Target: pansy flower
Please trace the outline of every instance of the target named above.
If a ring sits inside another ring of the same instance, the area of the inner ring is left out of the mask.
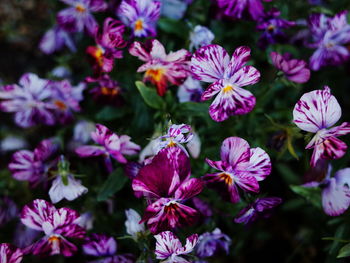
[[[307,45],[312,48],[316,48],[316,50],[310,58],[310,65],[311,69],[316,71],[325,66],[336,66],[342,64],[350,58],[350,52],[346,46],[346,44],[350,43],[350,26],[347,21],[347,11],[343,11],[331,18],[323,14],[311,14],[309,21],[309,28],[313,38],[313,43]]]
[[[92,14],[92,12],[101,12],[107,9],[107,4],[102,0],[60,0],[71,7],[69,7],[61,11],[57,15],[57,21],[60,26],[64,29],[69,32],[82,32],[85,30],[93,37],[98,27],[98,25],[95,19]]]
[[[92,263],[133,263],[134,261],[132,255],[116,255],[117,249],[117,245],[116,240],[112,237],[107,236],[103,234],[92,234],[90,237],[86,238],[85,242],[83,245],[83,250],[85,254],[90,256],[99,257],[100,259],[88,262]]]
[[[218,173],[204,175],[203,180],[210,186],[217,188],[221,191],[222,195],[234,203],[240,201],[239,188],[245,191],[257,193],[259,190],[259,182],[265,179],[271,172],[271,162],[267,153],[259,147],[255,148],[250,148],[248,142],[241,138],[237,137],[230,137],[225,139],[221,147],[221,161],[213,161],[206,159],[207,162],[210,166],[219,171]]]
[[[197,49],[200,47],[208,45],[214,40],[215,36],[212,32],[211,30],[204,26],[198,25],[194,27],[194,28],[190,34],[190,49],[192,52],[193,48]]]
[[[190,53],[184,49],[166,54],[165,47],[156,39],[149,41],[145,45],[139,42],[134,42],[129,49],[130,54],[147,63],[138,68],[137,72],[145,72],[144,81],[149,81],[157,87],[157,91],[160,96],[164,96],[168,85],[168,83],[175,85],[181,85],[185,79],[189,76],[188,63],[190,57]]]
[[[282,55],[276,52],[271,52],[270,55],[273,65],[284,74],[285,77],[289,80],[296,83],[306,83],[310,78],[310,70],[307,65],[307,63],[303,60],[293,59],[289,53],[286,53]]]
[[[197,243],[196,250],[196,255],[197,255],[201,258],[210,257],[214,256],[216,252],[224,251],[227,255],[229,252],[229,247],[231,243],[231,240],[229,236],[221,232],[221,231],[218,227],[211,232],[206,232],[199,236],[198,245]]]
[[[125,210],[125,212],[127,219],[125,222],[125,225],[127,234],[131,235],[134,239],[137,239],[139,234],[145,232],[145,227],[144,223],[140,223],[141,219],[141,217],[135,210],[130,208],[130,209]]]
[[[156,36],[156,24],[160,16],[161,2],[154,0],[123,0],[118,9],[117,14],[118,16],[125,25],[131,28],[134,36],[139,37],[152,37]]]
[[[196,178],[190,178],[190,161],[184,152],[178,147],[169,147],[162,150],[152,159],[151,163],[146,165],[141,168],[138,174],[132,183],[132,187],[137,197],[145,196],[149,199],[149,204],[145,211],[144,215],[141,222],[146,222],[151,232],[155,234],[167,230],[186,225],[193,225],[197,219],[199,215],[198,211],[182,203],[199,194],[202,190],[203,184],[201,180]]]
[[[166,17],[177,20],[181,19],[184,15],[187,9],[188,5],[189,5],[194,1],[192,0],[161,0],[161,14]]]
[[[111,157],[121,163],[127,163],[127,159],[123,155],[131,155],[135,154],[140,150],[140,146],[132,142],[130,137],[126,135],[119,136],[113,132],[103,125],[99,124],[96,124],[96,130],[91,133],[91,137],[99,146],[89,145],[81,146],[76,149],[76,153],[81,157],[103,156],[105,161],[106,167],[110,173],[113,169],[111,161]]]
[[[70,34],[59,26],[54,26],[54,27],[48,30],[44,35],[41,40],[39,44],[39,47],[42,52],[46,54],[51,54],[57,51],[60,51],[63,47],[67,47],[69,48],[71,52],[75,52],[76,48],[73,40]]]
[[[201,96],[203,93],[203,89],[199,80],[193,79],[190,75],[183,84],[179,86],[178,90],[177,95],[178,98],[180,103],[193,101],[191,102],[200,102],[201,98]]]
[[[21,249],[15,247],[10,244],[6,243],[1,243],[0,246],[0,262],[3,263],[18,263],[22,262],[23,254],[21,250]]]
[[[74,210],[67,208],[56,209],[52,204],[44,200],[37,199],[24,207],[21,214],[21,222],[28,227],[38,231],[44,232],[45,236],[31,246],[29,250],[35,255],[52,255],[61,254],[67,257],[71,256],[77,251],[77,247],[66,239],[69,238],[76,238],[80,239],[85,237],[85,230],[74,222],[79,218],[79,214]]]
[[[325,86],[323,90],[317,90],[306,93],[302,96],[295,106],[293,112],[293,122],[301,129],[308,132],[315,133],[315,135],[306,147],[306,149],[314,149],[310,164],[314,168],[319,160],[332,160],[341,158],[345,153],[347,149],[347,144],[337,138],[338,137],[350,133],[350,123],[345,122],[338,126],[331,128],[341,117],[342,111],[337,99],[332,95],[329,87]]]
[[[162,260],[162,262],[173,263],[188,263],[193,262],[186,259],[186,255],[192,252],[198,241],[198,235],[194,234],[190,236],[186,239],[186,243],[184,247],[180,241],[172,232],[168,231],[164,231],[159,234],[154,236],[156,240],[156,246],[155,250],[156,258]]]
[[[216,97],[209,108],[209,113],[213,120],[220,122],[225,120],[234,115],[242,115],[248,113],[254,108],[256,101],[255,97],[248,91],[241,87],[256,84],[260,79],[260,72],[252,66],[245,66],[250,57],[250,49],[244,46],[240,47],[235,50],[231,59],[225,49],[218,45],[209,45],[198,49],[191,59],[191,70],[195,78],[204,82],[212,83],[209,87],[202,95],[202,100],[207,100],[216,95]]]
[[[234,220],[236,223],[240,223],[249,224],[255,221],[259,218],[265,218],[269,217],[273,209],[282,202],[282,199],[278,197],[267,197],[263,198],[259,198],[257,199],[246,207],[241,210],[237,215]]]
[[[13,200],[6,196],[0,198],[0,227],[16,217],[17,217],[18,213],[18,209],[16,204]]]

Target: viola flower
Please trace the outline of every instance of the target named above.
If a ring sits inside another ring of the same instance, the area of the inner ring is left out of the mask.
[[[21,149],[26,148],[28,145],[27,141],[23,138],[18,136],[12,135],[8,135],[0,141],[0,154],[3,153],[14,151]]]
[[[92,78],[90,77],[86,78],[86,82],[91,83],[95,82],[99,85],[90,90],[90,92],[95,100],[102,103],[106,103],[110,104],[114,106],[118,106],[122,103],[122,99],[121,95],[122,93],[122,89],[117,81],[111,79],[109,75],[105,74],[102,75],[97,78]]]
[[[195,197],[191,199],[194,207],[203,215],[201,216],[207,217],[207,218],[212,216],[213,214],[213,212],[210,205],[205,201],[199,198],[199,197]]]
[[[190,236],[186,239],[186,243],[183,247],[180,241],[172,232],[168,231],[164,231],[159,234],[154,236],[156,240],[156,246],[155,250],[156,258],[162,260],[162,262],[173,263],[189,263],[193,261],[186,260],[185,256],[192,252],[198,241],[198,235],[194,234]]]
[[[125,47],[126,43],[123,38],[125,27],[121,22],[112,18],[105,19],[102,31],[101,30],[96,32],[95,40],[98,46],[91,46],[87,47],[86,52],[92,59],[95,73],[98,75],[102,72],[108,72],[112,71],[114,64],[114,59],[122,58],[122,51],[117,49]]]
[[[310,164],[314,168],[319,160],[332,160],[341,158],[345,153],[347,149],[347,144],[337,138],[337,137],[350,133],[350,123],[345,122],[338,126],[331,128],[340,118],[342,113],[341,108],[336,98],[332,95],[329,87],[325,86],[323,90],[317,90],[306,93],[302,96],[295,106],[293,112],[293,122],[301,129],[308,132],[315,133],[315,135],[306,147],[306,149],[314,149]]]
[[[265,218],[269,217],[273,209],[282,202],[282,199],[278,197],[268,197],[264,198],[260,198],[256,199],[253,203],[248,205],[248,206],[241,210],[235,218],[234,220],[236,223],[240,223],[249,224],[255,221],[259,218]]]
[[[135,239],[137,239],[138,235],[141,233],[145,232],[145,228],[144,223],[139,223],[141,220],[141,216],[133,209],[127,209],[129,210],[125,210],[125,212],[127,219],[125,222],[126,232],[130,235]]]
[[[106,164],[106,166],[109,172],[113,171],[113,169],[111,161],[111,157],[121,163],[127,163],[127,159],[123,155],[131,155],[135,154],[140,150],[140,146],[130,141],[130,137],[126,135],[119,136],[111,131],[105,126],[100,124],[96,124],[96,131],[91,133],[91,137],[99,146],[95,146],[91,145],[81,146],[76,149],[76,153],[81,157],[103,156]]]
[[[23,224],[32,229],[44,232],[45,236],[31,246],[30,251],[35,255],[52,255],[61,254],[67,257],[72,256],[77,251],[77,247],[65,238],[84,238],[85,234],[85,230],[74,222],[80,216],[77,212],[68,208],[63,208],[57,209],[50,203],[44,200],[37,199],[24,207],[21,214],[21,220]]]
[[[69,7],[61,11],[57,15],[57,21],[60,26],[65,30],[69,32],[82,32],[85,30],[89,35],[94,36],[95,33],[98,27],[98,25],[95,19],[91,13],[94,12],[101,12],[107,9],[107,4],[102,0],[60,0],[71,7]]]
[[[350,43],[350,26],[347,22],[347,11],[344,11],[337,14],[332,18],[328,17],[323,14],[314,14],[310,16],[309,23],[309,28],[313,38],[313,43],[309,44],[309,47],[317,49],[310,58],[310,66],[312,70],[316,71],[325,66],[337,66],[342,64],[350,58],[350,52],[345,45]]]
[[[4,86],[0,88],[0,99],[4,100],[0,104],[0,109],[5,112],[14,112],[15,114],[14,118],[17,125],[24,128],[30,127],[39,124],[53,125],[55,121],[50,105],[47,101],[51,95],[51,90],[49,87],[49,80],[41,79],[36,75],[32,73],[26,73],[19,79],[19,85],[15,84]]]
[[[297,83],[306,83],[310,78],[310,71],[308,67],[307,68],[307,63],[303,60],[293,59],[289,53],[284,53],[286,54],[282,55],[276,52],[271,52],[270,55],[273,64],[278,70],[282,71],[286,78],[291,81]]]
[[[255,97],[248,91],[241,87],[256,84],[260,79],[260,72],[254,67],[245,65],[250,57],[250,49],[244,46],[237,48],[233,54],[231,61],[225,49],[218,45],[208,45],[197,50],[191,60],[191,70],[195,78],[204,82],[212,83],[206,91],[202,95],[202,100],[207,100],[217,95],[213,102],[209,108],[209,113],[212,119],[218,122],[224,121],[233,115],[242,115],[252,111],[255,105],[256,101]]]
[[[259,182],[265,179],[271,172],[271,162],[267,153],[262,149],[258,147],[256,148],[250,148],[248,142],[241,138],[237,137],[230,137],[225,139],[221,147],[221,161],[212,161],[206,158],[206,162],[212,167],[221,172],[210,174],[206,174],[203,178],[209,185],[219,189],[224,197],[228,199],[233,203],[240,201],[239,188],[245,191],[257,193],[259,190]],[[222,188],[226,188],[226,191],[222,192]]]
[[[14,239],[13,241],[14,245],[22,249],[26,255],[27,249],[31,245],[37,240],[41,233],[38,231],[27,227],[20,222],[16,225],[16,228],[14,234]]]
[[[91,131],[92,133],[95,129],[95,124],[92,122],[84,120],[80,120],[82,121],[78,121],[74,127],[73,135],[73,139],[81,143],[88,143],[91,138]]]
[[[216,2],[218,6],[221,10],[223,14],[229,17],[235,18],[237,19],[241,19],[245,16],[246,16],[253,19],[253,20],[257,20],[263,16],[264,14],[264,8],[262,3],[262,0],[216,0]],[[268,2],[272,1],[270,0],[263,0],[263,1]]]
[[[160,96],[164,96],[168,85],[168,83],[175,85],[181,85],[185,79],[189,76],[188,65],[188,61],[190,57],[190,53],[184,49],[174,52],[170,52],[167,56],[164,46],[156,39],[149,41],[145,45],[139,42],[134,42],[129,49],[130,54],[147,63],[138,68],[137,72],[145,72],[144,81],[149,81],[157,87],[157,91]]]
[[[14,153],[12,157],[12,161],[9,163],[8,168],[12,174],[15,179],[21,181],[27,181],[33,186],[37,186],[38,184],[47,180],[49,168],[53,165],[48,161],[53,157],[57,150],[57,146],[51,139],[46,139],[41,142],[33,151],[25,150],[21,150]]]
[[[146,222],[152,233],[156,234],[163,231],[186,225],[193,225],[197,219],[199,215],[198,211],[190,207],[183,204],[186,201],[197,195],[202,191],[203,185],[202,180],[195,178],[190,178],[190,161],[184,152],[178,147],[169,147],[162,150],[154,157],[150,163],[141,168],[138,174],[132,183],[132,187],[137,197],[145,196],[149,200],[149,204],[142,219],[141,223]]]
[[[133,263],[134,261],[131,255],[116,255],[117,249],[117,244],[114,238],[101,234],[92,234],[90,237],[86,238],[85,243],[83,246],[83,250],[86,255],[97,257],[101,257],[101,259],[94,261],[89,261],[92,263]]]
[[[208,45],[214,40],[215,36],[207,27],[199,25],[197,25],[190,34],[190,42],[191,40],[190,46],[190,50],[193,50],[193,48],[197,49],[200,47]]]
[[[5,196],[0,199],[0,227],[4,225],[14,218],[18,215],[18,211],[16,203],[13,200],[6,196]]]
[[[50,29],[45,33],[40,42],[39,47],[42,52],[48,55],[53,53],[57,51],[59,51],[65,47],[69,48],[71,52],[76,52],[76,47],[72,38],[71,35],[59,26],[54,26],[54,27]]]
[[[161,2],[154,0],[123,0],[118,9],[117,14],[118,16],[125,25],[132,29],[133,35],[137,37],[156,37],[156,24],[160,16]]]
[[[186,146],[191,156],[192,157],[196,159],[199,157],[201,149],[201,141],[199,135],[195,132],[193,132],[193,136],[191,140],[188,142]]]
[[[323,209],[326,214],[330,216],[338,216],[342,214],[349,208],[350,204],[350,192],[349,188],[350,184],[350,168],[340,169],[342,170],[337,171],[333,177],[331,176],[332,169],[330,165],[325,178],[321,182],[313,181],[303,185],[303,186],[308,187],[320,187],[322,191],[322,203]]]
[[[23,254],[21,250],[17,248],[16,248],[10,244],[6,243],[1,243],[0,246],[0,255],[1,263],[18,263],[22,262]]]
[[[277,43],[283,43],[287,40],[287,36],[282,30],[296,25],[296,23],[292,21],[288,21],[279,17],[281,12],[275,8],[273,9],[260,18],[258,22],[257,29],[261,31],[264,31],[260,37],[258,44],[260,48],[265,49],[269,45]]]
[[[196,255],[197,255],[201,258],[210,257],[214,255],[219,251],[224,251],[227,255],[229,252],[229,246],[231,245],[231,241],[230,237],[223,233],[221,231],[218,227],[215,230],[211,232],[207,232],[199,236],[198,245],[197,243],[196,250]]]
[[[87,230],[91,230],[93,227],[94,218],[91,212],[86,212],[82,214],[81,215],[75,222],[76,223],[83,228]]]
[[[187,9],[188,5],[190,5],[191,4],[193,0],[161,0],[161,14],[166,17],[177,20],[181,19],[184,15]]]
[[[203,93],[203,89],[199,80],[193,79],[190,75],[186,80],[178,89],[177,96],[179,100],[180,103],[192,101],[193,102],[200,102],[201,98],[201,96]]]

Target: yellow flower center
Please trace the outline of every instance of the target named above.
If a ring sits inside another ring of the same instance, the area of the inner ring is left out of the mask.
[[[67,109],[67,105],[62,101],[60,100],[56,100],[54,103],[54,104],[57,108],[61,110],[65,110]]]
[[[153,81],[158,82],[161,80],[165,72],[166,71],[162,68],[159,68],[155,69],[148,69],[146,72],[146,77],[148,77],[152,79]]]
[[[274,31],[275,27],[274,25],[269,25],[267,29],[269,32],[270,32]]]
[[[50,237],[49,236],[48,241],[51,243],[55,243],[60,241],[60,238],[57,236],[54,235]]]
[[[87,10],[86,9],[83,5],[79,4],[77,4],[75,8],[77,12],[83,13]]]
[[[219,176],[220,180],[225,182],[226,185],[231,185],[233,184],[233,180],[231,176],[232,175],[230,175],[226,173],[223,173],[219,174]]]
[[[103,95],[110,96],[114,96],[118,94],[118,90],[115,88],[111,88],[103,87],[101,88],[101,92]]]
[[[223,93],[227,93],[233,91],[234,90],[233,86],[229,85],[225,86],[223,89]]]
[[[170,140],[167,146],[169,147],[173,147],[177,145],[176,144],[173,140]]]
[[[135,22],[134,29],[135,31],[139,31],[143,29],[143,23],[141,19],[139,19]]]

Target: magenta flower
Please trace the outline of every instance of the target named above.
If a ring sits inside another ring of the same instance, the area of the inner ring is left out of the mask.
[[[258,44],[260,48],[265,49],[269,45],[277,43],[283,43],[287,40],[287,36],[282,30],[290,27],[295,26],[296,23],[292,21],[288,21],[279,17],[281,12],[275,8],[273,9],[260,18],[258,22],[257,29],[261,31],[264,31],[260,37]]]
[[[35,151],[22,150],[15,152],[12,157],[12,161],[9,163],[8,168],[12,174],[15,179],[21,181],[27,181],[33,186],[35,186],[42,182],[46,181],[48,176],[48,170],[53,165],[49,162],[57,150],[57,146],[52,140],[48,139],[43,141],[33,150]]]
[[[93,37],[98,27],[98,25],[95,19],[91,13],[94,12],[101,12],[107,9],[107,4],[102,0],[60,0],[71,7],[69,7],[61,11],[57,15],[57,21],[60,26],[64,29],[69,32],[82,32],[85,30]]]
[[[166,231],[154,236],[156,240],[156,248],[155,250],[156,258],[162,260],[162,262],[173,263],[188,263],[193,262],[187,259],[183,257],[192,252],[198,241],[198,235],[194,234],[190,236],[186,239],[186,243],[183,247],[180,241],[171,231]]]
[[[74,210],[67,208],[56,209],[52,204],[44,200],[37,199],[24,207],[21,214],[21,222],[28,227],[38,231],[44,232],[45,236],[30,247],[30,251],[35,255],[52,255],[61,254],[67,257],[72,256],[77,251],[77,247],[65,238],[84,238],[85,234],[85,230],[74,222],[79,218],[79,214]]]
[[[92,58],[94,70],[97,76],[102,72],[108,72],[112,71],[114,64],[114,59],[122,58],[122,51],[117,49],[125,47],[126,43],[123,38],[125,27],[121,22],[112,18],[107,18],[104,22],[103,29],[96,32],[95,39],[97,46],[91,46],[87,47],[86,51],[88,55]]]
[[[336,98],[332,95],[329,87],[325,85],[324,90],[316,90],[304,94],[294,107],[293,114],[293,122],[301,129],[308,132],[315,133],[315,135],[306,147],[306,149],[314,149],[310,164],[314,168],[319,160],[332,160],[341,158],[345,153],[347,149],[347,144],[337,138],[338,137],[350,133],[350,123],[345,122],[338,126],[331,128],[340,118],[342,113],[341,108]]]
[[[265,198],[259,198],[255,200],[252,204],[250,204],[239,212],[235,218],[234,220],[236,223],[240,223],[249,224],[255,221],[260,218],[268,218],[270,215],[273,209],[282,202],[282,199],[278,197],[267,197]]]
[[[293,82],[298,83],[306,83],[310,78],[310,71],[308,67],[307,68],[307,63],[303,60],[301,60],[293,59],[290,54],[286,53],[282,55],[276,52],[271,52],[270,55],[273,64],[278,70],[282,71],[287,79]]]
[[[141,222],[146,222],[151,232],[155,234],[167,230],[186,225],[191,225],[195,223],[199,215],[198,211],[183,204],[186,201],[197,195],[202,191],[203,185],[202,180],[195,178],[190,178],[190,161],[184,152],[178,147],[169,147],[160,151],[153,159],[150,163],[141,168],[138,174],[131,184],[136,196],[139,197],[143,196],[147,197],[150,203],[146,209],[145,213]]]
[[[223,13],[224,15],[238,19],[242,19],[245,15],[253,19],[253,20],[257,20],[264,15],[264,8],[262,3],[262,0],[215,0],[217,4]],[[263,1],[268,2],[272,1],[270,0],[263,0]]]
[[[206,91],[202,95],[202,100],[207,100],[217,95],[213,102],[209,108],[209,113],[213,120],[220,122],[225,120],[234,115],[242,115],[248,113],[254,108],[256,100],[254,96],[248,91],[241,87],[256,84],[260,79],[260,72],[254,67],[245,65],[250,57],[250,49],[244,46],[237,48],[233,54],[231,61],[228,54],[221,46],[215,45],[210,45],[198,49],[191,59],[191,68],[194,78],[205,82],[212,83]]]
[[[4,86],[0,89],[0,99],[4,100],[0,104],[0,110],[7,112],[14,112],[15,114],[14,118],[17,125],[25,128],[40,124],[52,125],[55,123],[55,119],[52,113],[50,104],[46,101],[51,97],[51,91],[48,80],[41,79],[36,75],[32,73],[27,73],[22,76],[19,81],[19,85],[16,84]]]
[[[0,246],[0,262],[3,263],[19,263],[22,261],[23,255],[22,251],[18,248],[16,248],[10,244],[6,243],[1,243]]]
[[[347,11],[344,11],[337,14],[332,18],[327,17],[323,14],[314,14],[310,16],[309,23],[309,28],[313,37],[314,42],[308,46],[312,48],[316,48],[316,50],[310,59],[310,65],[311,69],[316,71],[325,66],[336,66],[342,64],[350,58],[350,52],[345,45],[350,43],[350,26],[347,21]]]
[[[225,139],[221,147],[221,161],[213,161],[206,159],[207,163],[212,167],[220,171],[220,172],[212,174],[207,174],[202,179],[215,188],[219,188],[223,196],[234,203],[240,201],[239,188],[245,191],[257,193],[259,190],[259,182],[265,179],[271,172],[271,162],[267,153],[259,147],[255,148],[250,148],[248,142],[241,138],[237,137],[230,137]],[[222,188],[226,188],[226,191],[223,192]]]
[[[196,253],[200,258],[211,257],[215,255],[215,253],[219,252],[220,251],[224,251],[227,255],[229,252],[229,247],[231,244],[231,238],[227,235],[221,232],[221,231],[218,227],[211,232],[206,232],[199,236],[198,245],[197,243],[196,249]]]
[[[140,146],[130,141],[130,137],[126,135],[119,136],[111,131],[105,126],[100,124],[96,124],[96,131],[91,133],[91,138],[100,146],[87,145],[89,146],[81,146],[76,149],[76,153],[81,157],[103,156],[108,170],[110,173],[113,169],[111,161],[111,157],[121,163],[127,163],[127,159],[123,155],[131,155],[135,154],[140,150]]]
[[[117,244],[114,238],[101,234],[92,234],[90,237],[86,238],[85,243],[83,247],[84,254],[96,257],[100,257],[101,258],[95,261],[91,261],[91,263],[133,263],[134,261],[130,255],[116,255],[117,249]]]
[[[58,26],[54,26],[54,27],[50,29],[45,33],[40,42],[39,47],[42,52],[46,54],[51,54],[57,51],[60,51],[63,47],[67,47],[69,48],[71,52],[75,52],[76,48],[73,40],[69,33],[64,30],[60,27]]]
[[[121,20],[124,24],[132,29],[134,36],[139,37],[156,37],[156,24],[160,16],[160,12],[161,2],[154,0],[123,0],[118,9],[117,14]]]
[[[149,81],[157,87],[157,91],[160,96],[164,96],[168,85],[168,83],[175,85],[181,85],[185,79],[189,76],[188,65],[188,61],[190,57],[190,53],[184,49],[166,54],[165,48],[158,40],[155,39],[148,42],[144,45],[139,42],[134,42],[129,49],[130,54],[147,63],[138,68],[137,72],[145,72],[144,81]]]

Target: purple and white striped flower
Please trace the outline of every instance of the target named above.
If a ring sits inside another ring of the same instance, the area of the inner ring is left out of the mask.
[[[190,75],[186,80],[178,89],[177,96],[179,100],[180,103],[193,101],[191,102],[200,102],[202,94],[203,94],[203,89],[201,84],[199,80],[193,79]]]
[[[114,238],[107,236],[103,234],[92,234],[91,236],[86,238],[84,245],[83,243],[83,248],[84,254],[96,257],[100,257],[100,259],[88,262],[92,263],[133,263],[134,261],[130,255],[116,255],[117,249],[117,244]]]
[[[309,47],[316,48],[316,50],[310,59],[310,65],[311,69],[316,71],[325,66],[335,66],[340,65],[349,60],[350,56],[350,52],[345,45],[350,43],[350,26],[347,21],[347,11],[344,11],[337,14],[333,17],[328,17],[323,14],[311,14],[309,21],[309,28],[313,38],[313,43],[309,44]]]
[[[346,152],[347,148],[347,144],[337,138],[338,137],[350,133],[350,123],[345,122],[338,126],[332,127],[340,119],[342,112],[341,108],[336,98],[332,95],[329,87],[325,86],[323,90],[317,90],[306,93],[302,96],[295,106],[293,112],[293,122],[301,129],[308,132],[315,133],[315,135],[306,147],[306,149],[314,149],[310,164],[314,168],[319,160],[332,160],[341,158]]]
[[[202,100],[207,100],[216,95],[216,97],[209,108],[209,113],[213,120],[220,122],[229,118],[229,116],[246,114],[254,108],[256,100],[252,93],[242,88],[242,87],[255,84],[260,80],[260,72],[252,66],[245,66],[250,57],[250,49],[244,45],[235,50],[231,59],[225,49],[218,45],[210,45],[198,49],[191,59],[191,68],[194,78],[205,82],[212,83],[202,95]]]
[[[221,232],[221,231],[218,227],[211,232],[207,232],[200,235],[199,238],[198,243],[196,247],[196,255],[197,255],[201,258],[210,257],[214,256],[218,251],[224,251],[227,255],[229,252],[229,247],[231,244],[231,240],[229,236]]]
[[[159,234],[154,236],[156,240],[156,246],[155,250],[156,258],[162,260],[162,262],[173,263],[188,263],[193,262],[186,259],[186,255],[192,252],[198,241],[198,235],[194,234],[190,236],[186,239],[186,243],[184,247],[180,241],[172,232],[168,231],[164,231]]]
[[[3,263],[19,263],[22,261],[23,255],[23,254],[21,250],[22,249],[16,248],[10,244],[6,243],[1,243],[0,246],[0,262]]]
[[[255,221],[259,218],[265,218],[269,217],[273,209],[282,202],[282,199],[278,197],[266,197],[264,198],[259,198],[255,200],[252,204],[250,204],[239,212],[235,218],[234,220],[236,223],[240,223],[249,224]]]
[[[282,71],[286,78],[291,81],[297,83],[306,83],[310,78],[310,70],[307,65],[307,63],[303,60],[293,59],[289,53],[286,53],[282,55],[276,52],[271,52],[270,55],[273,64],[278,70]]]
[[[44,200],[37,199],[24,207],[21,214],[21,220],[23,224],[32,229],[44,232],[45,236],[35,243],[28,249],[35,255],[52,255],[61,254],[67,257],[72,256],[77,251],[77,247],[66,239],[69,238],[75,238],[80,239],[85,237],[85,230],[77,224],[75,222],[79,215],[76,211],[68,208],[63,208],[57,209],[50,203]]]
[[[139,37],[156,37],[156,24],[160,16],[161,2],[154,0],[123,0],[119,7],[117,12],[118,16],[124,24],[132,29],[134,36]]]
[[[71,52],[75,52],[76,50],[75,44],[70,34],[59,26],[54,26],[54,27],[50,29],[45,33],[40,42],[39,47],[42,52],[48,55],[60,50],[65,47],[69,48]]]
[[[264,150],[258,147],[256,148],[250,148],[248,142],[241,138],[237,137],[230,137],[225,139],[221,147],[221,161],[213,161],[206,159],[207,163],[212,167],[221,172],[212,174],[208,174],[203,177],[203,179],[208,185],[219,189],[223,196],[223,197],[228,199],[234,203],[240,201],[239,188],[245,191],[257,193],[259,190],[259,182],[265,179],[271,172],[271,163],[270,158]],[[227,191],[222,191],[224,187]]]
[[[57,21],[60,26],[65,30],[69,32],[82,32],[85,30],[89,35],[94,36],[97,29],[98,25],[95,19],[92,14],[92,12],[101,12],[106,10],[107,4],[102,0],[60,0],[71,7],[69,7],[61,11],[57,15]]]
[[[111,157],[121,163],[127,163],[127,159],[123,155],[133,155],[140,151],[140,146],[132,142],[130,137],[126,135],[119,136],[110,130],[102,124],[96,124],[96,130],[91,133],[91,137],[99,146],[88,145],[77,147],[76,152],[80,157],[84,157],[103,156],[108,170],[110,173],[113,169],[111,161]]]

